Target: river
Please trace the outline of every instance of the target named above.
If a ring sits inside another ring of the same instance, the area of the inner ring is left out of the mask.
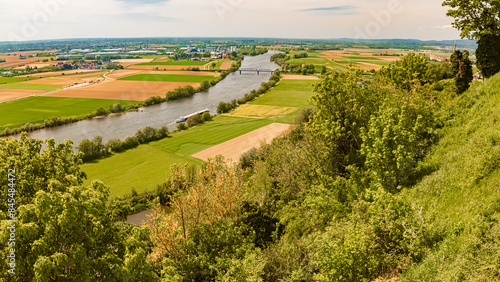
[[[148,126],[158,128],[164,126],[168,126],[171,131],[176,127],[175,120],[181,116],[187,115],[208,108],[211,114],[216,114],[217,105],[222,101],[229,102],[234,99],[239,99],[254,89],[258,89],[261,83],[269,81],[270,73],[262,73],[258,75],[254,73],[244,73],[240,75],[238,71],[229,75],[215,86],[210,88],[208,91],[195,94],[193,97],[164,103],[157,105],[142,108],[137,112],[126,113],[118,116],[112,116],[100,119],[93,119],[85,120],[74,123],[53,128],[49,128],[31,132],[29,136],[44,140],[48,138],[54,138],[56,142],[62,142],[66,139],[71,139],[76,146],[84,139],[91,139],[97,136],[103,136],[103,142],[113,138],[119,138],[123,140],[128,137],[133,136],[139,130]],[[242,63],[241,68],[270,69],[275,70],[279,68],[278,64],[269,61],[272,55],[278,53],[277,51],[269,51],[268,53],[256,56],[246,56]]]

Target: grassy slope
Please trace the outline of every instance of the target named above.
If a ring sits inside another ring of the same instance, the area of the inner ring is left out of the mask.
[[[85,115],[91,113],[99,107],[107,108],[110,105],[117,103],[124,105],[131,105],[137,103],[133,101],[110,100],[98,99],[69,98],[47,97],[36,96],[5,103],[0,103],[0,131],[7,127],[14,128],[29,122],[34,123],[43,121],[53,116],[60,117],[64,117]]]
[[[32,90],[53,91],[63,87],[63,85],[59,85],[41,84],[37,84],[17,83],[8,83],[10,84],[0,85],[0,89],[13,89]]]
[[[139,81],[149,81],[172,82],[188,82],[199,83],[205,80],[210,80],[214,78],[214,76],[202,75],[193,75],[163,74],[137,74],[139,75],[128,76],[130,77],[121,78],[118,80]]]
[[[452,107],[449,114],[449,125],[442,130],[440,143],[433,147],[431,152],[420,167],[427,168],[434,168],[434,172],[422,179],[414,188],[402,192],[401,197],[406,197],[418,207],[422,208],[423,214],[431,229],[445,237],[443,242],[419,264],[414,266],[404,274],[404,278],[409,281],[489,281],[492,275],[500,275],[500,224],[485,223],[486,211],[496,206],[496,218],[500,220],[500,74],[481,85],[478,85],[451,103]],[[490,273],[490,278],[485,277],[486,273]]]
[[[112,194],[118,195],[128,193],[133,186],[139,192],[153,189],[158,184],[163,182],[172,164],[179,163],[201,163],[200,160],[190,157],[190,155],[224,142],[272,123],[272,121],[255,119],[238,118],[219,116],[212,121],[189,129],[185,131],[172,133],[171,137],[145,145],[142,145],[135,149],[120,153],[94,163],[83,164],[82,170],[88,174],[88,181],[98,179],[110,186]]]

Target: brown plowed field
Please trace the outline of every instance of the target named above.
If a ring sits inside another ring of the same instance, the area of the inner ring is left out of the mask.
[[[47,94],[46,96],[57,97],[89,98],[100,99],[132,100],[133,101],[143,101],[153,96],[159,96],[164,97],[167,92],[179,87],[183,87],[190,85],[196,88],[201,84],[197,83],[157,82],[123,81],[111,80],[105,82],[80,88],[72,88]]]
[[[260,147],[262,141],[268,144],[275,138],[290,131],[294,127],[291,125],[278,123],[274,123],[238,137],[195,154],[191,156],[197,158],[204,160],[207,160],[208,158],[212,158],[218,155],[222,155],[226,160],[235,162],[239,161],[242,154],[255,147]]]
[[[48,72],[32,74],[19,76],[20,77],[38,77],[40,78],[54,76],[58,76],[62,74],[63,73],[65,73],[65,75],[81,73],[81,74],[85,74],[89,72],[98,72],[102,73],[101,71],[97,70],[84,70],[76,69],[78,70],[73,70],[57,72]],[[91,74],[86,74],[89,75]]]
[[[320,80],[319,78],[314,76],[298,75],[290,75],[284,74],[286,75],[282,75],[283,79],[290,80]]]
[[[50,57],[38,57],[32,58],[20,59],[19,54],[15,56],[0,56],[0,60],[1,59],[6,61],[2,63],[0,63],[0,67],[11,67],[15,68],[32,64],[37,63],[43,64],[42,61],[44,59],[49,59],[50,61]]]
[[[129,66],[138,64],[143,63],[147,63],[153,61],[153,59],[119,59],[115,60],[111,60],[112,62],[121,64],[122,66],[127,67]]]
[[[167,65],[134,65],[129,67],[126,69],[143,70],[156,70],[157,67],[159,71],[160,70],[186,70],[189,68],[199,68],[200,70],[204,70],[205,65],[197,66],[193,66]]]
[[[225,60],[222,64],[220,68],[220,70],[229,70],[233,62],[232,60]]]
[[[47,91],[33,90],[13,89],[0,89],[0,102],[2,102],[14,99],[31,96],[34,95],[46,92]]]
[[[116,79],[122,78],[138,74],[163,74],[167,75],[170,74],[191,75],[205,75],[220,76],[220,73],[212,72],[190,71],[146,71],[136,70],[127,69],[123,70],[118,70],[113,72],[112,74],[108,75],[109,78]]]
[[[98,80],[102,80],[104,79],[102,75],[107,72],[95,72],[97,73],[87,74],[84,73],[82,74],[69,75],[53,77],[49,77],[33,80],[26,82],[32,84],[42,84],[63,85],[67,85],[78,84],[88,82],[94,82]]]

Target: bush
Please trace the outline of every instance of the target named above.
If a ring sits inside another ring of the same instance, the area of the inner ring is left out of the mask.
[[[201,120],[204,122],[211,121],[212,119],[212,117],[209,112],[204,112],[201,116]]]
[[[131,149],[137,147],[139,144],[139,142],[137,138],[135,137],[127,137],[123,143],[123,146],[124,150]]]
[[[106,143],[105,147],[105,151],[108,152],[121,152],[124,150],[122,141],[120,139],[116,138],[112,139],[111,139]]]
[[[182,130],[186,130],[187,128],[186,124],[184,122],[180,122],[177,127],[177,130],[182,131]]]
[[[201,115],[197,114],[192,116],[187,119],[187,126],[189,127],[199,124],[203,122],[201,118]]]

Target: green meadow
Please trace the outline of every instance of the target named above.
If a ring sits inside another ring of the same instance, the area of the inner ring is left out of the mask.
[[[119,80],[138,81],[148,81],[171,82],[187,82],[200,83],[206,80],[210,80],[214,78],[214,76],[200,75],[189,75],[167,74],[139,74],[135,75],[119,79]]]
[[[6,84],[17,83],[26,81],[35,80],[39,78],[23,77],[0,77],[0,84]]]
[[[42,122],[51,117],[60,117],[81,116],[89,114],[96,110],[99,106],[106,108],[113,104],[118,103],[125,105],[130,105],[138,103],[134,101],[111,100],[99,99],[69,98],[49,97],[36,96],[5,103],[0,103],[0,132],[7,128],[12,128],[19,127],[29,122],[34,123]]]
[[[309,104],[309,100],[314,94],[314,88],[315,84],[319,82],[315,80],[281,80],[277,86],[264,95],[249,103],[251,104],[258,105],[280,106],[285,107],[302,107]]]

